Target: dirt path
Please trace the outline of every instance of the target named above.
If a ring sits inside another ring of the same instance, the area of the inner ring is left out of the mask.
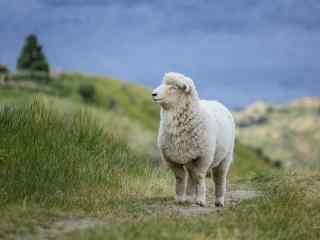
[[[55,222],[48,228],[40,227],[39,228],[39,239],[49,239],[78,230],[83,230],[96,227],[100,225],[104,225],[105,223],[96,219],[92,218],[80,218],[72,217],[74,218],[69,218]]]
[[[175,209],[179,215],[180,214],[186,216],[198,215],[207,214],[220,210],[224,210],[221,208],[215,208],[213,203],[213,199],[209,199],[208,202],[208,206],[206,207],[201,207],[197,205],[185,206],[176,206]],[[227,192],[225,198],[225,208],[227,208],[233,206],[240,203],[241,201],[256,198],[259,194],[255,191],[249,190],[236,190],[238,191]]]
[[[48,227],[39,227],[39,239],[47,239],[56,238],[60,235],[66,234],[75,231],[86,230],[84,229],[94,228],[98,226],[108,225],[108,222],[104,222],[94,218],[82,218],[74,217],[65,219],[55,222]],[[197,205],[179,205],[175,204],[173,200],[169,200],[161,203],[152,201],[146,204],[146,208],[148,212],[155,214],[159,214],[165,212],[172,215],[177,215],[188,216],[208,214],[212,213],[216,211],[224,210],[220,208],[215,208],[213,202],[213,198],[208,198],[208,207],[201,207]],[[257,192],[248,190],[238,190],[226,193],[225,207],[224,209],[239,204],[241,201],[255,198],[259,195]]]

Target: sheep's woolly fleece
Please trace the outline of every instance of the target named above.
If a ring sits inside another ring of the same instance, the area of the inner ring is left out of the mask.
[[[170,84],[175,85],[181,88],[187,88],[184,90],[188,93],[193,93],[197,98],[198,96],[198,94],[196,88],[192,79],[187,77],[182,74],[173,72],[168,72],[170,73],[166,73],[163,78],[163,83],[166,84]]]

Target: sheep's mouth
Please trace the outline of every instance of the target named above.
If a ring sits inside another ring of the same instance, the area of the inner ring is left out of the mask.
[[[156,103],[160,102],[165,98],[153,98],[153,102],[157,102]]]

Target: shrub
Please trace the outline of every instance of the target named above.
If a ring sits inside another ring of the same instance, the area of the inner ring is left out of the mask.
[[[95,96],[96,92],[95,94],[95,89],[93,85],[89,84],[81,84],[79,88],[79,93],[83,100],[87,102],[94,102]]]
[[[107,98],[107,108],[108,110],[112,110],[116,108],[117,106],[117,102],[113,97],[109,96]]]

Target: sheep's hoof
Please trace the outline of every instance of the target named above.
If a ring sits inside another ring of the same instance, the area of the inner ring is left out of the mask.
[[[206,207],[207,205],[205,201],[198,200],[197,199],[196,204],[202,207]]]
[[[185,202],[191,204],[195,203],[195,196],[186,196]]]
[[[184,197],[182,196],[176,196],[176,203],[179,204],[184,204],[186,201]]]
[[[219,208],[225,207],[223,206],[225,205],[221,202],[215,202],[215,206]]]

